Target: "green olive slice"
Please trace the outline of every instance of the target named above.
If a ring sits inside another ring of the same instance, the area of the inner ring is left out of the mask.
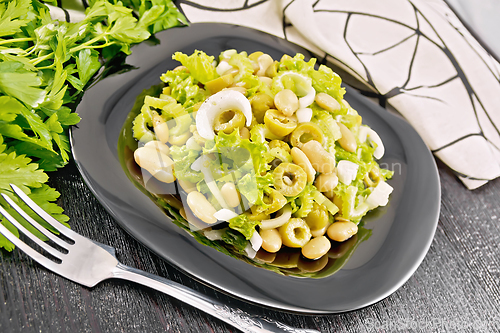
[[[249,99],[251,105],[253,114],[255,116],[257,123],[263,123],[265,114],[267,110],[274,108],[274,98],[269,95],[265,93],[258,93],[254,95]]]
[[[325,206],[320,205],[315,202],[312,211],[304,218],[311,230],[320,230],[326,227],[329,223],[329,215],[327,210]]]
[[[286,116],[279,111],[275,109],[269,109],[265,114],[264,118],[264,122],[269,129],[272,133],[278,136],[285,136],[291,133],[297,126],[297,122],[292,118]]]
[[[290,136],[290,142],[292,146],[296,147],[301,148],[303,144],[311,140],[315,140],[322,144],[323,144],[324,138],[321,128],[317,124],[310,122],[306,122],[304,123],[300,123],[293,131]]]
[[[231,74],[227,74],[219,77],[213,80],[209,81],[205,83],[205,88],[211,93],[209,94],[214,94],[220,91],[225,88],[230,87],[233,83],[233,77]]]
[[[290,146],[285,141],[279,140],[273,140],[269,142],[269,148],[279,148],[285,150],[286,152],[290,152],[291,150]]]
[[[289,197],[299,195],[305,187],[307,183],[307,175],[303,169],[299,166],[295,164],[291,163],[281,163],[275,168],[273,172],[274,180],[274,184],[275,188],[285,196]]]
[[[282,243],[286,246],[294,248],[300,248],[309,242],[312,236],[309,227],[303,219],[299,218],[291,218],[289,221],[278,229],[282,239]]]
[[[287,202],[286,198],[281,193],[274,189],[270,189],[270,193],[265,193],[264,198],[264,202],[270,206],[264,211],[267,214],[271,214],[277,211],[283,207]]]
[[[222,131],[227,134],[231,134],[235,129],[240,129],[244,127],[245,123],[245,117],[241,111],[237,110],[228,110],[223,112],[215,119],[214,124],[214,129],[218,132]]]

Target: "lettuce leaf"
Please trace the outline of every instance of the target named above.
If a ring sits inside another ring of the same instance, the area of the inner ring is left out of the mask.
[[[241,139],[237,130],[230,134],[219,132],[214,142],[208,142],[204,153],[217,153],[219,158],[214,161],[211,166],[213,171],[221,170],[218,180],[229,179],[235,181],[239,191],[251,204],[265,205],[263,199],[263,193],[266,188],[272,185],[272,175],[267,173],[270,168],[269,164],[274,157],[268,152],[268,148],[265,143],[253,142],[248,139]]]
[[[329,112],[324,110],[320,108],[315,104],[311,105],[311,107],[313,110],[313,116],[311,122],[317,124],[321,129],[324,135],[325,139],[324,146],[327,151],[331,153],[335,153],[335,142],[340,139],[342,135],[340,131],[340,128]]]
[[[252,236],[255,231],[255,227],[260,224],[260,221],[256,220],[250,220],[246,214],[242,214],[229,220],[229,227],[234,230],[238,231],[244,236],[246,240],[249,240]]]
[[[182,146],[171,146],[170,153],[172,158],[174,162],[174,170],[175,176],[179,179],[184,181],[188,181],[192,183],[197,183],[203,179],[203,173],[195,171],[191,169],[192,163],[200,156],[200,152],[195,150],[189,149],[184,145]]]
[[[265,209],[270,206],[264,202],[264,194],[273,184],[273,177],[272,173],[268,173],[264,176],[260,175],[256,175],[253,173],[247,173],[241,178],[237,181],[237,187],[240,194],[246,198],[251,205],[257,205]]]
[[[314,71],[314,67],[316,62],[316,58],[311,58],[307,63],[304,59],[304,55],[298,53],[293,57],[284,57],[280,62],[278,67],[278,71],[293,71],[301,73],[308,75]]]
[[[204,100],[208,96],[207,92],[199,87],[197,83],[191,75],[187,71],[168,71],[161,76],[161,80],[169,85],[171,89],[171,96],[177,100],[181,104],[186,108]]]
[[[287,197],[287,200],[290,204],[292,208],[292,212],[294,217],[303,217],[307,216],[313,207],[314,199],[314,194],[317,190],[315,186],[311,184],[307,184],[303,191],[297,195],[293,197]]]
[[[238,74],[234,77],[234,81],[237,82],[247,77],[252,76],[254,71],[253,67],[252,62],[247,56],[246,52],[242,52],[240,53],[236,53],[232,55],[228,62],[231,66],[238,68]]]
[[[312,79],[312,85],[316,92],[317,93],[326,93],[331,96],[335,98],[342,106],[341,113],[344,114],[347,112],[347,109],[341,102],[345,93],[345,89],[341,87],[342,80],[339,75],[335,73],[332,69],[324,65],[320,65],[318,71],[311,71],[310,75]]]
[[[203,51],[195,50],[193,54],[189,56],[183,53],[179,52],[174,53],[172,59],[176,60],[182,63],[189,71],[192,77],[197,81],[203,84],[216,78],[219,77],[213,64],[214,60],[214,56],[209,56],[205,53]]]

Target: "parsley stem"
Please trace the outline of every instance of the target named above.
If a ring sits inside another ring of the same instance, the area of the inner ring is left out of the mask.
[[[54,52],[52,52],[48,54],[47,55],[30,60],[31,63],[36,66],[39,63],[45,60],[49,59],[54,56]]]
[[[23,56],[27,57],[33,53],[36,49],[35,46],[37,45],[34,45],[30,47],[25,50],[27,53]]]
[[[0,41],[0,45],[14,43],[18,42],[33,41],[36,39],[31,37],[27,37],[25,38],[17,38],[2,40]]]
[[[39,67],[37,67],[37,70],[48,69],[55,67],[55,63],[52,64],[47,66]]]
[[[101,34],[86,42],[70,49],[69,53],[73,53],[86,48],[94,48],[103,47],[108,45],[108,42],[107,42],[103,45],[95,45],[91,47],[90,46],[95,43],[101,39],[105,36],[105,34]]]

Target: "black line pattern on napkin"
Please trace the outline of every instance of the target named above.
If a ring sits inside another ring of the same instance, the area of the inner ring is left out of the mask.
[[[460,34],[463,39],[470,47],[483,63],[489,70],[497,80],[500,84],[500,76],[499,78],[500,73],[497,68],[497,70],[496,71],[485,60],[479,53],[477,50],[477,48],[472,45],[470,41],[457,26],[453,25],[451,19],[449,19],[449,23],[455,30],[458,34]],[[488,57],[494,61],[496,61],[496,60],[492,55],[488,54]],[[483,48],[482,44],[478,43],[479,47]],[[444,15],[448,18],[450,18],[448,14]]]
[[[436,153],[457,143],[461,141],[470,137],[476,136],[480,136],[483,137],[483,134],[481,133],[472,133],[465,135],[455,140],[436,149],[433,149],[432,152],[435,153]]]
[[[417,35],[417,33],[412,33],[412,34],[406,37],[397,43],[387,47],[384,49],[374,52],[357,52],[357,54],[362,55],[373,55],[371,56],[377,55],[384,52],[388,51],[402,44],[413,37]]]
[[[457,74],[445,80],[440,83],[435,84],[431,85],[422,85],[416,86],[412,88],[407,88],[404,90],[408,91],[411,91],[416,89],[427,88],[434,88],[439,87],[448,83],[455,79],[459,78]]]
[[[70,22],[70,15],[68,11],[64,8],[63,9],[62,0],[57,0],[57,6],[61,8],[63,11],[65,15],[65,18],[66,22]]]
[[[358,53],[354,51],[353,47],[350,44],[347,39],[347,33],[350,20],[352,18],[352,14],[348,13],[343,34],[343,37],[346,44],[354,55],[362,65],[365,71],[367,79],[367,83],[373,88],[380,94],[379,90],[378,89],[374,83],[370,72],[368,68],[363,62],[360,58]]]
[[[288,40],[286,29],[288,27],[292,25],[290,23],[289,25],[286,21],[286,19],[285,12],[291,4],[295,2],[295,0],[292,0],[283,8],[282,13],[282,27],[284,39]],[[313,7],[315,5],[314,3]]]

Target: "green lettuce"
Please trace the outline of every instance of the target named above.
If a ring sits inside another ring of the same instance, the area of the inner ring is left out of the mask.
[[[246,214],[242,214],[229,220],[229,227],[234,230],[238,231],[248,240],[250,239],[255,231],[255,227],[260,224],[260,221],[256,220],[250,220]]]
[[[247,173],[237,181],[238,190],[248,201],[252,205],[257,205],[264,209],[268,208],[270,206],[264,202],[264,193],[268,191],[273,184],[273,173],[266,173],[264,176],[260,175],[255,175],[255,173]]]
[[[204,90],[199,87],[195,79],[187,71],[168,71],[161,76],[161,80],[166,83],[171,89],[171,96],[177,100],[181,104],[186,108],[190,107],[195,104],[204,100],[208,97],[208,93]]]
[[[171,58],[182,63],[189,71],[191,75],[195,80],[204,84],[220,76],[217,73],[213,64],[214,60],[214,56],[209,56],[205,53],[196,49],[193,54],[189,56],[185,54],[180,52],[176,52]]]
[[[339,75],[335,73],[332,69],[324,65],[320,65],[318,71],[311,71],[310,75],[312,79],[312,85],[316,92],[317,93],[326,93],[334,98],[341,104],[342,108],[341,110],[344,115],[347,111],[347,108],[341,102],[345,93],[345,89],[341,87],[342,80]]]
[[[203,174],[200,172],[192,170],[191,167],[192,163],[200,156],[200,152],[195,150],[189,149],[184,145],[182,146],[171,146],[170,154],[174,162],[174,171],[176,178],[184,181],[188,181],[192,183],[197,183],[203,179]]]
[[[294,217],[305,217],[309,214],[313,207],[314,201],[314,194],[317,190],[315,186],[311,184],[307,184],[305,188],[298,195],[291,197],[287,197],[287,200],[290,204],[292,208],[292,212]]]
[[[269,90],[265,84],[255,75],[253,75],[254,69],[251,60],[247,56],[246,52],[242,52],[233,54],[229,60],[228,58],[228,63],[234,67],[238,68],[238,74],[234,78],[235,83],[239,81],[246,83],[245,84],[247,91],[246,97],[249,98],[255,94],[258,91],[268,92]]]
[[[278,71],[293,71],[301,73],[308,75],[314,71],[314,66],[316,62],[316,58],[311,58],[307,63],[304,59],[304,55],[298,53],[293,57],[287,57],[283,58],[280,62],[278,67]]]
[[[325,138],[325,142],[324,143],[325,149],[331,153],[335,153],[335,142],[340,139],[342,135],[340,131],[340,128],[329,112],[324,110],[320,108],[314,103],[311,107],[313,111],[313,116],[311,121],[319,126],[323,133]]]
[[[254,71],[253,67],[252,62],[247,56],[246,52],[242,52],[240,53],[236,53],[232,55],[228,62],[231,66],[238,68],[238,74],[234,77],[234,81],[236,82],[240,81],[244,78],[246,78],[252,76]]]
[[[272,185],[272,175],[267,172],[270,168],[269,164],[273,159],[272,155],[268,153],[268,147],[265,143],[255,142],[241,138],[237,130],[230,134],[219,132],[214,141],[207,143],[208,147],[205,148],[205,153],[217,153],[218,157],[212,164],[212,171],[223,170],[219,178],[213,177],[220,181],[222,177],[230,175],[230,179],[236,181],[236,185],[242,195],[252,204],[264,205],[263,196],[263,191],[268,187]]]
[[[355,185],[351,185],[347,186],[343,184],[339,183],[339,184],[334,191],[336,196],[338,196],[342,201],[341,213],[341,217],[351,220],[352,222],[359,223],[360,219],[369,211],[369,206],[361,200],[358,196],[358,189]]]

